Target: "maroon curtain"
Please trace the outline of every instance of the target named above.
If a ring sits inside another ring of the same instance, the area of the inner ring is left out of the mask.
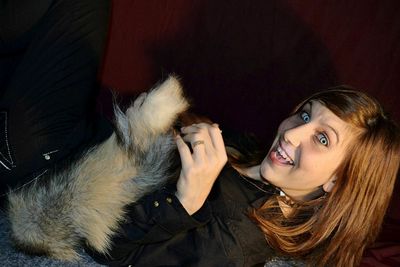
[[[371,94],[380,100],[396,120],[400,122],[400,77],[400,1],[394,0],[304,0],[300,1],[290,0],[217,1],[209,0],[119,0],[114,2],[108,49],[106,54],[101,80],[105,87],[115,89],[127,97],[133,96],[149,88],[156,82],[172,72],[180,76],[187,94],[192,99],[194,111],[207,116],[221,125],[235,130],[255,133],[267,145],[271,140],[279,123],[301,99],[313,92],[340,84],[347,84]],[[400,199],[396,196],[393,200],[377,247],[367,252],[363,266],[374,266],[378,262],[384,266],[400,266]]]

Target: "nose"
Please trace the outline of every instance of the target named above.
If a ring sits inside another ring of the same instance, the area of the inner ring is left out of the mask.
[[[312,123],[309,123],[305,124],[297,125],[291,128],[287,129],[283,131],[283,139],[288,143],[296,147],[300,146],[304,141],[308,139],[312,131],[311,124]]]

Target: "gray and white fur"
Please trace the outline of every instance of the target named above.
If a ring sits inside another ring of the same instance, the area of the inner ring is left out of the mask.
[[[54,258],[65,260],[74,260],[79,259],[78,249],[83,242],[102,253],[106,253],[111,244],[110,240],[124,218],[126,205],[136,201],[145,194],[163,185],[170,177],[168,170],[173,163],[172,156],[176,150],[172,127],[179,114],[188,108],[188,101],[183,97],[181,86],[176,78],[170,76],[164,83],[147,93],[142,94],[124,113],[116,106],[115,111],[116,123],[115,132],[105,141],[87,151],[80,159],[64,170],[41,178],[42,181],[13,192],[9,193],[9,215],[12,231],[12,239],[16,247],[33,254],[44,254]]]

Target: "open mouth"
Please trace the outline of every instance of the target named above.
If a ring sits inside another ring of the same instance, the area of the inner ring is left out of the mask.
[[[270,158],[272,162],[277,163],[281,165],[289,165],[294,166],[294,162],[291,158],[281,146],[279,141],[275,149],[270,152]]]

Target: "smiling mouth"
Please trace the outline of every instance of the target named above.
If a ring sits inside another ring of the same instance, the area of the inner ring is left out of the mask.
[[[285,150],[281,147],[280,143],[279,141],[275,149],[271,151],[269,156],[271,161],[274,163],[281,165],[287,165],[294,166],[294,162],[287,154]]]

